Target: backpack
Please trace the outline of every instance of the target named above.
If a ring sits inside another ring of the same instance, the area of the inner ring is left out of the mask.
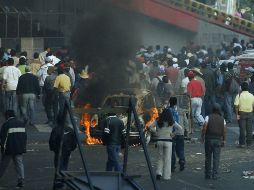
[[[234,77],[232,77],[230,81],[229,88],[229,92],[233,94],[235,94],[239,93],[240,87],[239,83],[238,83]]]

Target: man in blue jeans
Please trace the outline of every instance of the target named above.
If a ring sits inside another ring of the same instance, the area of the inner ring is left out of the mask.
[[[108,158],[106,166],[106,171],[120,171],[123,169],[122,168],[119,163],[119,154],[121,147],[122,144],[124,143],[126,131],[122,120],[119,119],[116,115],[117,114],[111,113],[113,114],[108,114],[108,116],[105,120],[104,125],[104,133],[103,140],[107,150]]]

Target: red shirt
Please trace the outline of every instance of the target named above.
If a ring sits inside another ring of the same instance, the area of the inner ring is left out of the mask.
[[[195,79],[194,79],[190,81],[187,86],[187,91],[191,98],[196,97],[202,97],[204,94],[204,90],[203,86],[200,81],[199,81]]]

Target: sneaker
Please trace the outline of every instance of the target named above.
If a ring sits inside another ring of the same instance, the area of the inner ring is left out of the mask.
[[[18,182],[17,186],[16,184],[16,189],[19,189],[24,187],[24,182]]]

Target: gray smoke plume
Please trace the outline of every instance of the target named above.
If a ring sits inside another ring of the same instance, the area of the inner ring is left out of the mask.
[[[84,98],[84,102],[90,102],[94,106],[99,106],[105,96],[117,89],[123,88],[127,88],[128,86],[126,67],[128,60],[133,58],[137,49],[140,44],[139,39],[139,33],[135,24],[135,19],[130,12],[104,4],[100,4],[100,5],[90,10],[78,24],[75,32],[74,32],[72,40],[73,44],[73,48],[77,58],[79,66],[82,68],[89,64],[89,72],[93,72],[94,74],[89,86],[88,94],[83,94]]]

